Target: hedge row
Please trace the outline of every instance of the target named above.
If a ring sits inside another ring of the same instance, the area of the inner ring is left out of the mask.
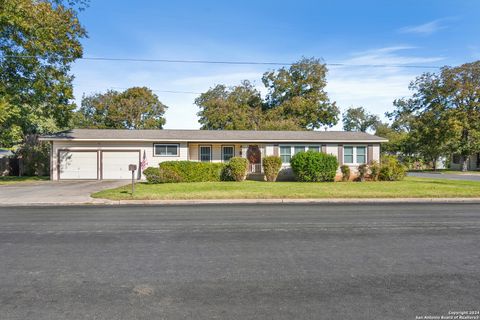
[[[184,161],[169,161],[161,162],[159,167],[150,167],[144,170],[143,172],[148,182],[153,184],[160,183],[194,182],[238,181],[245,180],[248,162],[246,158],[234,157],[227,164],[221,163]]]
[[[196,162],[190,161],[168,161],[160,163],[160,167],[150,167],[143,171],[148,183],[202,182],[229,181],[243,181],[247,173],[248,160],[240,157],[234,157],[227,163]],[[300,152],[293,156],[291,160],[291,167],[298,181],[307,182],[311,182],[334,181],[338,167],[338,162],[336,156],[318,152],[308,151],[306,152]],[[367,175],[373,180],[394,181],[403,179],[406,174],[406,168],[394,157],[384,157],[381,166],[377,163],[373,162],[369,165],[363,165],[359,166],[359,180],[364,181]],[[275,156],[268,156],[263,159],[263,165],[265,174],[267,181],[275,181],[281,167],[281,161],[279,157]],[[344,181],[348,181],[350,174],[350,168],[347,166],[341,166]]]
[[[188,161],[167,161],[160,163],[159,168],[150,167],[143,171],[148,183],[161,183],[184,182],[198,182],[221,181],[221,176],[224,165],[223,163],[197,162]]]

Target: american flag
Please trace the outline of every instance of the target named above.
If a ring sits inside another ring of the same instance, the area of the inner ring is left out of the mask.
[[[146,157],[146,153],[144,150],[143,157],[143,158],[141,162],[141,169],[142,171],[146,169],[145,168],[148,166],[148,162]]]

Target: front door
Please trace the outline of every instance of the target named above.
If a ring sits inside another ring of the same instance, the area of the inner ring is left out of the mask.
[[[248,149],[247,150],[247,158],[249,162],[249,172],[252,173],[261,173],[261,151],[258,145],[249,145]]]

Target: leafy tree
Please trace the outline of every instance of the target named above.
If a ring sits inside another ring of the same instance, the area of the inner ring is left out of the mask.
[[[202,129],[249,130],[300,130],[315,129],[324,126],[329,127],[337,123],[339,111],[334,102],[330,102],[324,89],[326,84],[326,66],[315,59],[303,59],[287,69],[283,68],[277,71],[267,72],[263,75],[263,82],[269,92],[267,98],[263,100],[259,91],[248,81],[243,81],[240,85],[228,88],[223,85],[218,85],[202,94],[195,100],[195,104],[200,107],[199,116]]]
[[[480,151],[480,60],[472,63],[467,63],[457,67],[443,67],[440,77],[441,81],[440,90],[440,95],[445,104],[446,117],[451,120],[448,127],[454,137],[450,144],[452,152],[461,155],[463,160],[462,171],[467,171],[469,158],[473,154]]]
[[[14,105],[10,105],[5,98],[0,98],[0,147],[9,147],[14,145],[22,140],[22,128],[17,124],[19,120],[20,114],[20,108]]]
[[[9,116],[10,126],[15,129],[15,137],[2,137],[2,145],[9,146],[15,143],[18,139],[18,129],[22,135],[39,132],[44,126],[39,124],[39,119],[53,120],[56,126],[61,127],[67,126],[74,106],[71,101],[73,97],[72,86],[73,77],[70,73],[71,63],[82,56],[82,47],[79,39],[86,37],[86,30],[80,25],[77,15],[78,10],[85,5],[87,1],[35,0],[2,0],[0,4],[0,94],[14,110]]]
[[[468,167],[468,161],[471,154],[480,151],[480,61],[454,67],[444,67],[439,74],[427,73],[420,76],[410,84],[410,89],[414,92],[411,98],[398,100],[394,102],[396,109],[390,116],[395,119],[410,117],[410,138],[419,151],[428,159],[432,160],[442,153],[447,154],[455,153],[461,155],[463,160],[462,170],[466,171]]]
[[[380,122],[379,116],[369,113],[362,107],[355,108],[351,107],[344,112],[342,116],[343,120],[343,129],[346,131],[356,131],[365,132],[370,129],[374,129]]]
[[[51,151],[50,143],[46,141],[38,141],[38,134],[30,134],[26,135],[22,144],[16,152],[16,153],[22,160],[23,166],[23,170],[22,174],[28,176],[34,176],[36,175],[41,176],[49,174],[50,166],[50,149]]]
[[[220,129],[229,130],[253,130],[258,129],[262,122],[262,100],[260,94],[249,81],[245,80],[240,85],[229,88],[223,85],[218,85],[202,94],[195,100],[195,104],[200,107],[200,111],[198,112],[199,120],[202,129],[216,130]]]
[[[300,127],[307,129],[317,129],[323,127],[331,127],[337,123],[339,111],[335,103],[330,101],[325,89],[327,83],[326,79],[327,69],[326,65],[321,63],[319,59],[311,58],[304,58],[287,68],[282,68],[277,71],[266,72],[263,76],[262,80],[265,86],[268,90],[268,93],[265,105],[278,119],[295,119],[299,123]]]
[[[80,108],[76,113],[73,126],[80,128],[104,128],[127,129],[162,129],[165,122],[164,114],[167,106],[160,102],[157,96],[149,89],[145,87],[133,87],[121,92],[110,90],[103,94],[94,94],[90,96],[84,96],[82,100],[82,104]]]
[[[151,90],[145,87],[132,87],[120,93],[114,104],[109,108],[109,116],[120,128],[137,129],[162,129],[165,123],[164,113],[168,107],[159,101],[158,96],[154,94]]]
[[[115,102],[119,95],[118,91],[109,90],[105,93],[97,93],[87,96],[82,97],[81,105],[78,111],[76,111],[73,117],[73,127],[82,128],[114,128],[116,125],[109,116],[109,109]]]
[[[408,139],[409,137],[408,133],[405,128],[394,124],[392,125],[386,123],[381,122],[376,125],[375,131],[375,135],[388,139],[388,142],[382,144],[382,152],[388,154],[392,155],[396,155],[400,154],[409,156],[413,152]]]

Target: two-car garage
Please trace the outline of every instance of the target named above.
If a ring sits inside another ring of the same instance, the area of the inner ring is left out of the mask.
[[[128,169],[129,164],[133,164],[137,165],[137,170],[135,173],[136,180],[140,178],[139,172],[140,162],[140,150],[58,150],[58,176],[60,180],[66,180],[79,179],[86,180],[109,179],[113,180],[122,179],[131,179],[131,173]]]

